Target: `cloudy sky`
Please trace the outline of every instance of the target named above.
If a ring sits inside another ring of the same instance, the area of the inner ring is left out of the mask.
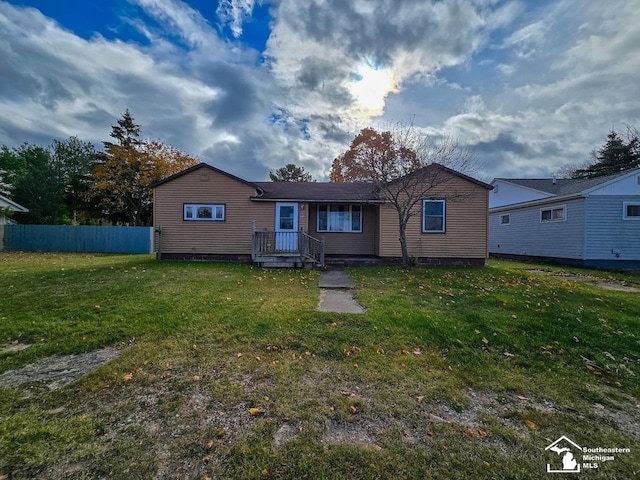
[[[585,1],[581,0],[303,0],[102,0],[0,0],[0,143],[15,147],[25,141],[43,145],[74,135],[100,146],[127,107],[141,126],[143,137],[167,142],[204,161],[250,180],[264,180],[269,171],[291,162],[304,166],[319,179],[325,178],[336,155],[343,152],[361,127],[411,121],[433,137],[451,136],[473,149],[482,166],[479,178],[549,176],[564,164],[587,161],[590,151],[604,144],[608,130],[640,125],[640,2],[634,0]]]

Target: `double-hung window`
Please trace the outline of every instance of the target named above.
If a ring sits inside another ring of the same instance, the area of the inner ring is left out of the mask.
[[[553,222],[564,221],[566,218],[566,206],[557,207],[546,209],[541,209],[541,222],[545,223],[546,222]]]
[[[225,221],[225,204],[184,204],[183,209],[183,221]]]
[[[360,205],[332,204],[326,205],[319,205],[317,213],[317,232],[362,232],[362,208]]]
[[[423,200],[423,210],[422,233],[444,233],[445,231],[446,204],[445,200]]]
[[[640,220],[640,203],[632,202],[625,202],[623,205],[623,219],[628,220]]]
[[[504,215],[500,215],[500,225],[510,225],[510,214],[502,214]]]

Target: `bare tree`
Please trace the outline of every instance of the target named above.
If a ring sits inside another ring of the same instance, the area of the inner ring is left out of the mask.
[[[468,195],[468,191],[458,188],[452,180],[477,170],[477,163],[471,151],[448,136],[435,140],[426,135],[412,124],[398,123],[381,133],[371,128],[364,128],[355,138],[347,151],[334,160],[330,175],[331,181],[366,181],[375,184],[380,199],[396,211],[399,224],[399,239],[401,248],[403,265],[407,266],[411,263],[407,243],[407,226],[411,218],[421,214],[422,201],[431,198],[442,200],[457,201]]]

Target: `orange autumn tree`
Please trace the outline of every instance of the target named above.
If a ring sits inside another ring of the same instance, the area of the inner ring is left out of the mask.
[[[100,160],[93,170],[93,183],[90,194],[100,207],[107,218],[116,223],[140,226],[149,224],[152,216],[152,197],[151,184],[196,164],[196,160],[187,154],[159,141],[143,141],[139,140],[140,126],[135,123],[128,109],[113,127],[110,135],[118,143],[104,142],[105,151],[100,156]]]
[[[333,161],[329,179],[334,182],[367,182],[375,184],[379,199],[395,210],[398,216],[399,236],[403,265],[408,266],[412,263],[408,248],[406,231],[411,218],[422,214],[422,201],[431,197],[436,192],[439,199],[458,201],[466,196],[465,192],[461,192],[451,186],[452,169],[463,172],[469,172],[476,169],[477,165],[471,152],[450,138],[444,137],[436,141],[426,135],[412,124],[397,123],[384,132],[379,132],[372,128],[364,128],[354,139],[347,150]]]

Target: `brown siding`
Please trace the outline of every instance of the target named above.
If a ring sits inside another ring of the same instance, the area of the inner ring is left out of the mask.
[[[411,218],[407,228],[407,241],[409,254],[416,257],[459,258],[486,258],[488,245],[488,190],[464,179],[455,177],[439,189],[435,189],[429,192],[429,198],[446,198],[447,192],[455,191],[460,194],[464,192],[463,197],[446,200],[446,233],[422,233],[422,202],[417,206],[420,210],[419,214]],[[380,235],[379,249],[381,257],[401,257],[397,212],[388,206],[383,206],[380,210],[379,236]]]
[[[207,169],[203,167],[157,187],[154,191],[154,227],[162,226],[161,249],[163,253],[232,254],[251,254],[251,232],[252,220],[256,220],[256,228],[274,230],[274,203],[251,202],[250,197],[255,195],[256,191],[250,186],[227,176]],[[225,222],[205,222],[183,221],[183,203],[219,203],[225,205]]]
[[[362,211],[363,213],[363,231],[359,233],[333,232],[317,232],[317,205],[313,204],[309,206],[309,232],[312,237],[325,239],[325,253],[329,255],[376,255],[377,215],[377,206],[373,205],[363,205]]]

